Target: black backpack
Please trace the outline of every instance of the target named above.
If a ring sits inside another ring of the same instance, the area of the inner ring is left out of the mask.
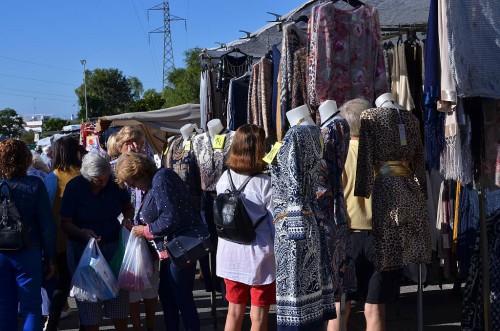
[[[28,246],[29,238],[29,229],[22,224],[20,215],[12,196],[12,191],[19,185],[20,181],[11,188],[6,181],[2,181],[0,184],[0,251],[15,251],[20,250]],[[8,194],[4,194],[2,190],[6,185]]]
[[[253,176],[249,176],[237,190],[235,187],[230,172],[230,170],[227,171],[231,188],[224,193],[218,194],[214,201],[214,220],[218,236],[229,241],[241,244],[250,244],[255,240],[256,236],[255,230],[264,219],[266,218],[267,214],[258,220],[255,225],[253,223],[246,210],[242,200],[242,192],[247,184]]]

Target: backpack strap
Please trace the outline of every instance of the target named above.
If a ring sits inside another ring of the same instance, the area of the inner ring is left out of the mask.
[[[22,180],[22,179],[17,182],[11,187],[5,180],[2,180],[0,184],[0,198],[2,199],[6,198],[4,199],[10,200],[12,196],[12,191],[18,187]],[[2,187],[5,185],[7,188],[8,195],[5,195],[2,190]]]
[[[251,176],[247,177],[247,178],[237,190],[233,182],[231,174],[229,169],[227,170],[228,174],[229,180],[231,186],[231,190],[233,191],[242,192],[248,183],[253,177],[254,176]]]

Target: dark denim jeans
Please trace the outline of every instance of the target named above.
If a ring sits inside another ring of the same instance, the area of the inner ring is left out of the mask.
[[[0,253],[0,330],[5,331],[18,331],[18,312],[24,319],[23,331],[37,331],[42,329],[41,320],[42,313],[41,308],[42,301],[41,294],[42,264],[41,249],[38,247],[32,247],[16,252]]]
[[[200,323],[198,313],[196,308],[192,291],[193,291],[194,281],[195,275],[196,263],[182,270],[178,270],[176,266],[172,264],[170,259],[160,262],[160,274],[159,295],[163,310],[166,329],[166,331],[178,331],[180,318],[181,317],[186,331],[200,331]]]

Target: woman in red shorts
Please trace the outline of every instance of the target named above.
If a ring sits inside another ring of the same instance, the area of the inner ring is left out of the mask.
[[[266,166],[262,159],[265,153],[265,134],[263,129],[255,125],[245,124],[237,130],[231,146],[230,154],[227,164],[229,170],[223,173],[215,188],[219,194],[231,189],[229,175],[237,189],[248,177],[252,176],[243,191],[244,195],[243,201],[247,211],[254,224],[261,218],[266,218],[256,226],[256,238],[252,243],[245,245],[232,242],[219,237],[217,252],[217,276],[224,278],[226,286],[226,297],[229,302],[229,308],[224,331],[241,330],[247,302],[251,302],[250,316],[252,324],[252,330],[267,330],[268,318],[270,305],[276,303],[274,240],[274,227],[272,215],[271,180],[269,176],[262,173]]]

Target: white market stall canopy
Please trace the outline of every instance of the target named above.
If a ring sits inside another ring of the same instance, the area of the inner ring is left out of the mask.
[[[185,104],[169,108],[143,112],[127,113],[116,115],[100,117],[97,129],[98,133],[106,130],[110,125],[117,126],[130,126],[141,125],[149,144],[154,148],[157,153],[162,153],[163,145],[166,141],[166,133],[176,134],[180,133],[179,129],[184,125],[190,123],[194,123],[199,124],[200,120],[200,109],[199,104]]]
[[[269,23],[247,36],[231,42],[226,43],[223,48],[211,48],[207,50],[207,54],[212,58],[217,57],[225,53],[233,47],[235,47],[249,55],[253,56],[255,60],[265,55],[272,45],[281,42],[282,38],[282,33],[279,27],[282,23],[289,21],[293,21],[304,15],[309,17],[312,7],[322,1],[309,1],[287,13],[278,17],[276,22]],[[429,0],[363,0],[363,3],[371,5],[378,9],[381,26],[394,28],[415,25],[419,26],[427,23],[428,19],[430,2]],[[342,1],[338,1],[338,6],[344,8],[348,8],[351,6]],[[274,18],[270,14],[270,20]],[[243,25],[240,29],[246,29]]]

